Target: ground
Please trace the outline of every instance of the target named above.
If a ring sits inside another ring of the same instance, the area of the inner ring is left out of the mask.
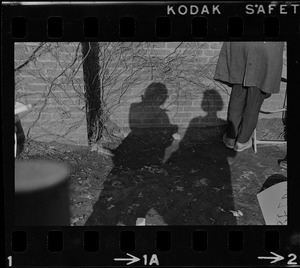
[[[239,153],[225,147],[220,138],[220,128],[192,128],[187,131],[184,137],[177,136],[168,129],[161,129],[133,130],[129,135],[118,141],[111,141],[107,144],[114,156],[105,155],[96,147],[78,146],[56,143],[49,143],[33,141],[28,141],[23,152],[18,158],[26,160],[31,159],[48,159],[65,163],[70,168],[69,189],[69,195],[71,215],[71,225],[75,226],[92,225],[135,225],[137,218],[146,218],[146,225],[261,225],[265,224],[256,196],[259,192],[272,184],[286,179],[287,172],[278,165],[278,160],[286,157],[286,146],[270,145],[259,145],[256,155],[252,148]],[[260,122],[258,126],[258,137],[275,136],[275,131],[278,139],[278,130],[274,131],[279,120],[266,120]]]

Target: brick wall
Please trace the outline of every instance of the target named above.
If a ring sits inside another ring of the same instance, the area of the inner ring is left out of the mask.
[[[15,81],[16,95],[16,99],[25,103],[30,103],[34,105],[34,111],[29,114],[22,119],[22,123],[25,134],[29,138],[46,141],[58,141],[79,144],[86,144],[86,122],[84,108],[83,89],[82,68],[79,60],[74,62],[74,58],[77,52],[80,58],[81,49],[78,43],[48,43],[38,50],[39,43],[15,43],[15,68],[22,64],[33,54],[30,62],[19,71],[16,72]]]
[[[222,84],[215,82],[212,78],[222,42],[197,42],[191,43],[167,42],[153,43],[131,44],[127,43],[108,45],[105,51],[111,60],[107,62],[107,73],[103,73],[103,79],[109,82],[107,88],[110,92],[106,97],[106,104],[111,110],[110,119],[120,127],[127,130],[131,127],[143,127],[177,125],[182,134],[190,123],[200,126],[208,126],[224,124],[226,119],[230,89]],[[80,43],[46,43],[39,49],[39,43],[15,43],[15,67],[23,64],[33,52],[32,61],[16,73],[16,98],[26,103],[37,103],[33,112],[22,119],[23,128],[30,138],[49,141],[53,140],[78,144],[87,144],[86,125],[83,93],[84,93],[81,62],[82,58]],[[281,107],[283,103],[285,88],[283,83],[280,94],[275,94],[264,102],[263,109],[275,109]],[[120,61],[117,53],[123,47],[127,48],[122,52],[124,60]],[[284,65],[283,77],[286,77],[286,65]],[[117,73],[115,81],[108,79]],[[279,113],[267,117],[282,117]],[[262,114],[261,118],[267,116]]]

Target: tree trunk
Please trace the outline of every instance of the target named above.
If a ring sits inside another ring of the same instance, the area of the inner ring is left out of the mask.
[[[102,136],[102,129],[103,129],[101,117],[102,113],[101,94],[101,85],[99,77],[99,72],[100,68],[99,61],[99,46],[98,42],[82,42],[82,52],[84,61],[83,62],[83,74],[84,78],[85,98],[85,102],[87,125],[87,131],[88,141],[89,145],[93,144],[100,140]]]

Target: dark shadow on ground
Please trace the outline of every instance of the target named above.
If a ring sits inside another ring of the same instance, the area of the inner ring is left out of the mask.
[[[144,218],[145,203],[150,203],[154,200],[149,198],[146,192],[151,191],[151,184],[157,185],[156,180],[162,180],[158,177],[153,178],[153,174],[157,172],[161,172],[161,177],[165,175],[161,168],[166,148],[170,146],[174,140],[172,135],[177,132],[178,127],[170,123],[166,110],[161,107],[165,102],[168,97],[168,92],[166,86],[161,83],[152,83],[146,89],[141,102],[132,104],[130,108],[129,119],[129,123],[131,131],[128,135],[116,149],[112,151],[114,155],[113,160],[114,166],[104,184],[104,188],[93,208],[93,212],[86,222],[86,225],[114,225],[118,224],[135,225],[136,221],[136,216],[132,217],[132,213],[140,214],[138,215]],[[152,130],[139,128],[142,123]],[[140,191],[142,184],[147,187],[147,191]],[[164,124],[164,128],[158,127]],[[144,202],[139,202],[144,199]]]
[[[188,219],[188,223],[193,224],[208,225],[212,224],[223,225],[235,225],[236,221],[232,211],[235,210],[234,206],[231,182],[231,174],[230,167],[228,163],[228,158],[234,158],[236,154],[234,150],[227,149],[222,142],[218,141],[210,144],[195,144],[191,146],[183,142],[179,149],[171,157],[168,162],[169,169],[176,168],[172,173],[173,177],[181,177],[180,185],[186,190],[178,196],[176,205],[174,205],[174,210],[181,206],[185,207]],[[181,223],[173,218],[172,211],[168,211],[168,215],[163,217],[170,223]]]
[[[177,132],[177,126],[171,125],[169,120],[167,128],[151,128],[146,131],[135,127],[136,120],[147,120],[155,125],[158,121],[152,120],[159,113],[161,119],[168,120],[167,114],[160,107],[166,99],[157,92],[167,92],[162,84],[152,84],[147,89],[143,101],[132,105],[130,111],[130,120],[131,132],[114,152],[115,156],[113,159],[114,167],[104,183],[104,187],[97,201],[93,207],[93,212],[84,225],[135,225],[138,217],[146,218],[147,225],[235,225],[236,221],[233,215],[234,208],[231,185],[231,174],[228,159],[235,157],[235,151],[226,148],[221,141],[208,142],[204,140],[198,140],[192,137],[195,133],[201,130],[195,122],[199,122],[198,118],[193,119],[180,143],[177,151],[173,152],[167,162],[163,163],[164,154],[167,147],[171,145],[173,141],[172,135]],[[212,101],[217,93],[213,91],[204,92],[204,98],[202,105],[207,114],[206,118],[217,122],[217,111],[222,108],[223,103],[218,98],[218,105]],[[151,92],[155,93],[155,101],[150,101],[151,105],[147,102],[152,98]],[[134,117],[137,111],[141,114],[139,118]]]
[[[209,139],[203,140],[199,139],[199,135],[203,130],[198,124],[212,122],[222,125],[226,124],[225,121],[217,117],[217,112],[223,108],[223,102],[221,97],[217,91],[213,90],[208,90],[204,92],[201,108],[207,113],[204,117],[197,117],[192,119],[179,146],[179,149],[173,153],[166,164],[169,168],[168,171],[176,166],[176,171],[173,170],[172,175],[182,177],[181,183],[186,190],[177,198],[178,206],[185,206],[187,215],[188,223],[198,225],[208,225],[212,224],[221,225],[236,225],[236,220],[233,214],[235,210],[234,206],[231,179],[231,172],[228,160],[235,158],[236,152],[225,147],[223,143],[214,136],[212,141]],[[163,217],[171,224],[179,224],[180,222],[172,216],[172,211],[168,211],[167,215]],[[190,197],[184,196],[190,193]]]

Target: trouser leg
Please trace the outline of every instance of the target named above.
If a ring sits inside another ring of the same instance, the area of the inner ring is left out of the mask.
[[[237,141],[240,143],[244,143],[248,142],[251,137],[253,132],[256,127],[260,110],[264,100],[266,96],[266,93],[262,92],[259,88],[253,87],[249,87],[247,90],[246,104],[245,107],[243,114],[242,122],[241,123]]]
[[[233,85],[230,97],[228,109],[227,124],[228,122],[227,131],[227,137],[231,139],[236,139],[238,135],[238,133],[239,127],[242,121],[243,112],[246,104],[247,89],[242,86],[243,85],[238,84],[234,85]]]

